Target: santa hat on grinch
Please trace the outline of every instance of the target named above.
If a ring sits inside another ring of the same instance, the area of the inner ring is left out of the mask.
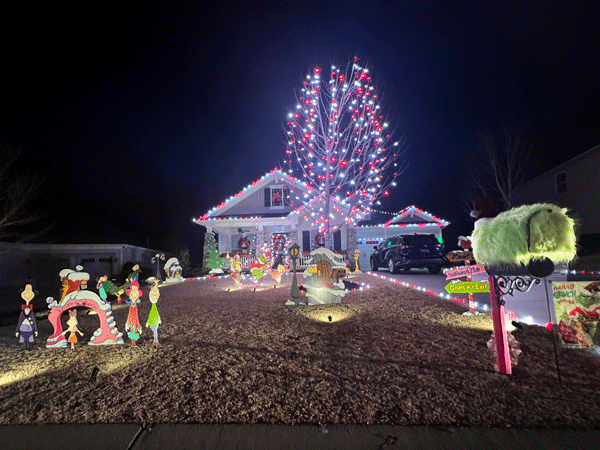
[[[476,229],[484,223],[488,222],[497,216],[501,212],[501,208],[489,197],[485,196],[477,199],[474,203],[474,208],[469,215],[475,220],[474,229]]]

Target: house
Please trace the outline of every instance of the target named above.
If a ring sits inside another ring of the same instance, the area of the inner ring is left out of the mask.
[[[27,280],[33,280],[35,287],[60,285],[59,270],[66,268],[75,269],[76,265],[81,265],[90,276],[91,281],[100,276],[107,275],[111,279],[120,277],[123,266],[129,263],[138,264],[143,268],[152,268],[154,274],[155,268],[151,261],[152,257],[158,253],[163,253],[155,250],[123,244],[22,244],[0,243],[0,267],[2,267],[2,277],[0,277],[0,286],[23,286]],[[167,258],[174,255],[168,253],[164,253]]]
[[[298,243],[304,258],[308,258],[308,253],[317,247],[318,225],[309,217],[322,207],[322,198],[314,188],[276,168],[202,216],[192,221],[206,228],[206,233],[217,233],[219,250],[222,254],[239,254],[245,264],[256,257],[257,250],[265,244],[272,246],[278,237],[285,237],[286,241]],[[350,217],[337,229],[332,233],[333,250],[343,254],[353,263],[355,251],[361,248],[361,259],[366,258],[367,264],[360,266],[366,268],[375,242],[379,242],[386,237],[396,234],[432,232],[441,240],[441,231],[448,223],[413,206],[407,208],[385,224],[361,227],[356,225],[371,218],[368,212],[354,211],[342,200],[333,200],[330,213],[334,223],[340,223],[342,217]],[[206,239],[204,253],[207,254]]]
[[[524,184],[514,192],[513,199],[514,206],[536,203],[549,203],[568,208],[569,214],[576,219],[578,238],[578,243],[581,248],[580,255],[600,252],[600,144],[561,164]]]

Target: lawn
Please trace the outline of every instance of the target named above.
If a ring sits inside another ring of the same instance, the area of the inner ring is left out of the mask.
[[[351,279],[371,285],[371,289],[347,293],[342,306],[288,306],[290,275],[284,276],[285,287],[228,291],[234,285],[230,278],[195,280],[162,287],[157,306],[163,322],[159,329],[161,347],[151,347],[152,331],[147,328],[134,348],[124,332],[125,345],[91,347],[85,344],[98,325],[98,319],[84,308],[79,313],[79,328],[86,334],[75,349],[44,349],[45,338],[53,332],[47,320],[39,320],[40,335],[33,351],[22,351],[14,337],[14,325],[0,327],[0,424],[47,423],[230,423],[466,425],[549,427],[600,427],[600,357],[581,351],[559,350],[558,357],[562,385],[559,381],[551,331],[530,325],[515,333],[522,351],[512,376],[495,374],[493,353],[486,347],[493,327],[489,316],[464,316],[462,305],[366,275]],[[123,332],[129,306],[112,304],[118,329]],[[149,311],[148,286],[144,286],[139,318],[144,326]],[[93,367],[100,368],[95,382],[89,380]]]

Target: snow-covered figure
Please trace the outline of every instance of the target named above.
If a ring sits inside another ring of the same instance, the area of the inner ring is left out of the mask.
[[[78,265],[75,271],[71,269],[64,269],[59,272],[59,274],[63,288],[61,299],[61,301],[69,294],[76,291],[81,290],[86,288],[89,277],[89,273],[82,272],[83,266]]]
[[[150,327],[153,332],[153,346],[160,346],[158,335],[157,331],[160,324],[161,324],[161,320],[156,304],[160,296],[160,292],[158,286],[159,280],[155,280],[154,284],[149,293],[149,298],[152,305],[146,324],[146,327]]]
[[[318,304],[341,303],[342,299],[345,295],[345,287],[343,281],[339,281],[339,274],[345,272],[346,266],[342,256],[326,248],[319,248],[310,253],[311,258],[307,262],[307,267],[303,274],[305,281],[304,286],[307,290],[306,295],[308,299],[307,304]]]
[[[136,281],[132,281],[130,288],[126,291],[126,295],[130,298],[126,301],[130,306],[125,328],[128,333],[128,335],[132,342],[132,346],[136,346],[136,342],[139,338],[142,330],[139,320],[137,304],[140,302],[140,297],[144,294],[139,288],[139,283]]]
[[[22,307],[22,311],[19,318],[15,334],[19,339],[19,343],[24,344],[24,349],[30,349],[32,344],[34,343],[34,337],[37,337],[38,333],[37,323],[34,315],[32,312],[32,306],[30,303],[35,295],[32,288],[31,284],[27,284],[21,295],[25,303]]]
[[[181,265],[176,257],[171,257],[173,258],[168,259],[164,267],[165,272],[167,275],[167,279],[165,282],[184,281],[181,275],[183,270]]]
[[[77,327],[78,323],[77,316],[77,309],[69,310],[69,317],[67,321],[68,328],[62,334],[66,336],[66,333],[70,333],[67,342],[71,344],[72,351],[74,350],[76,342],[78,342],[76,333],[79,333],[81,337],[83,334]]]

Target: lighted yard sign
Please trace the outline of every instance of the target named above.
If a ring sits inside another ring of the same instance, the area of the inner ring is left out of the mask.
[[[478,274],[486,273],[484,264],[476,264],[478,265],[468,266],[462,267],[450,270],[446,272],[446,280],[454,279],[464,277],[466,277]]]
[[[450,283],[445,286],[445,290],[450,294],[463,293],[477,293],[488,292],[489,288],[488,282],[472,282],[464,281],[466,282]]]

